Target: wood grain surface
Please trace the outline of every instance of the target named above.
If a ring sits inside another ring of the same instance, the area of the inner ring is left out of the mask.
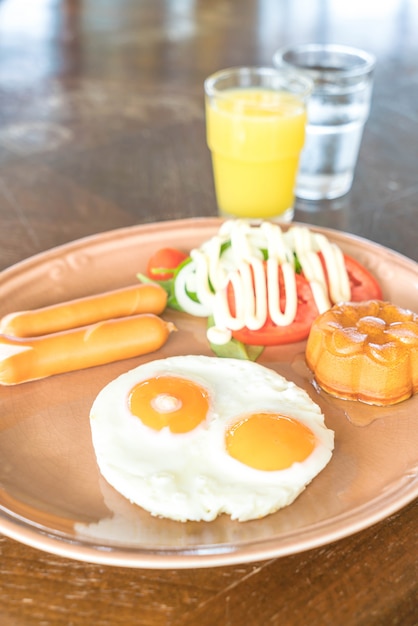
[[[0,1],[0,269],[65,242],[111,229],[154,221],[217,215],[210,160],[205,141],[203,80],[215,70],[234,65],[271,65],[275,49],[292,42],[324,41],[358,46],[373,52],[378,57],[371,114],[364,135],[353,187],[348,196],[319,204],[297,202],[295,219],[360,235],[418,260],[418,4],[410,0],[384,0],[380,2],[299,0],[4,0]],[[414,626],[418,625],[417,506],[416,501],[389,518],[350,537],[318,549],[260,563],[182,571],[136,570],[88,564],[50,555],[0,536],[0,625],[5,626],[103,626],[125,624],[148,626],[280,626]]]

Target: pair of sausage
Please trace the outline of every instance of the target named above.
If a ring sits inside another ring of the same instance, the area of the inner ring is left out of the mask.
[[[0,385],[12,385],[53,375],[135,357],[152,352],[163,346],[174,326],[159,317],[166,307],[167,295],[163,288],[156,284],[139,284],[133,286],[30,311],[22,311],[8,314],[0,320]]]

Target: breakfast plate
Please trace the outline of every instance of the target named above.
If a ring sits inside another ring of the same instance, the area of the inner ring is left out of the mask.
[[[292,554],[336,541],[379,522],[418,497],[418,395],[398,405],[380,408],[331,398],[316,388],[304,362],[304,342],[266,349],[259,361],[305,389],[323,411],[327,426],[335,431],[335,449],[331,461],[292,505],[265,518],[241,523],[222,515],[213,522],[179,522],[157,518],[129,502],[107,484],[98,471],[91,439],[89,413],[93,400],[104,386],[119,375],[151,359],[185,354],[212,355],[206,340],[205,320],[167,310],[163,317],[174,322],[178,330],[159,351],[146,356],[0,389],[0,532],[23,543],[51,553],[88,562],[129,567],[154,568],[208,567],[255,561]],[[0,274],[0,314],[42,306],[136,283],[136,272],[144,271],[148,257],[159,247],[174,246],[189,250],[215,234],[221,222],[218,218],[200,218],[135,226],[92,236],[55,248],[14,265]],[[418,301],[418,265],[413,261],[370,241],[334,230],[310,227],[326,235],[350,255],[365,265],[382,284],[384,298],[412,310]]]

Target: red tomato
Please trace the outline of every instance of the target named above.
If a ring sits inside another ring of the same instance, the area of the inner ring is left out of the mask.
[[[357,261],[349,256],[344,255],[345,262],[351,287],[351,300],[357,302],[373,299],[382,299],[382,294],[381,287],[373,275],[368,272],[368,270]]]
[[[291,343],[304,340],[308,335],[313,321],[319,314],[308,282],[301,274],[296,274],[296,284],[298,303],[296,316],[292,324],[285,326],[276,326],[269,317],[263,327],[256,331],[250,330],[245,327],[232,333],[234,338],[248,345],[261,345],[265,346]],[[284,310],[285,304],[285,292],[281,272],[279,274],[280,300],[281,310]],[[235,311],[234,306],[234,296],[232,288],[229,291],[229,305],[233,315]]]
[[[303,275],[296,274],[296,283],[298,303],[296,316],[293,322],[287,326],[276,326],[269,317],[263,327],[255,332],[245,327],[232,333],[234,338],[248,345],[256,345],[269,346],[295,342],[307,339],[312,323],[319,313],[315,303],[311,289],[308,282]],[[374,299],[382,299],[381,289],[376,279],[359,262],[344,254],[345,261],[351,288],[351,301],[360,301]],[[285,296],[281,273],[280,274],[280,299],[281,309],[284,310]],[[235,307],[233,290],[231,286],[228,293],[231,312],[234,315]]]
[[[188,256],[186,253],[177,249],[166,247],[168,248],[163,248],[155,252],[150,258],[147,265],[147,274],[149,278],[156,280],[167,280],[173,277],[174,271]]]

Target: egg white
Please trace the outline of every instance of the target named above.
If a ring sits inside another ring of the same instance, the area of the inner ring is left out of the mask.
[[[224,512],[236,520],[243,521],[262,517],[290,504],[330,461],[334,444],[334,432],[325,426],[323,413],[306,392],[267,367],[249,361],[190,355],[156,360],[140,366],[120,376],[105,387],[98,395],[92,406],[90,417],[93,444],[101,474],[118,491],[132,502],[146,509],[153,515],[180,521],[211,521]],[[231,457],[225,448],[225,432],[227,427],[245,415],[271,411],[297,419],[313,431],[317,441],[315,449],[306,460],[280,471],[263,471],[252,468]],[[139,418],[131,414],[128,403],[129,393],[139,382],[157,375],[173,375],[191,380],[205,388],[209,392],[210,404],[207,418],[192,431],[173,435],[167,426],[159,432],[144,425]]]

